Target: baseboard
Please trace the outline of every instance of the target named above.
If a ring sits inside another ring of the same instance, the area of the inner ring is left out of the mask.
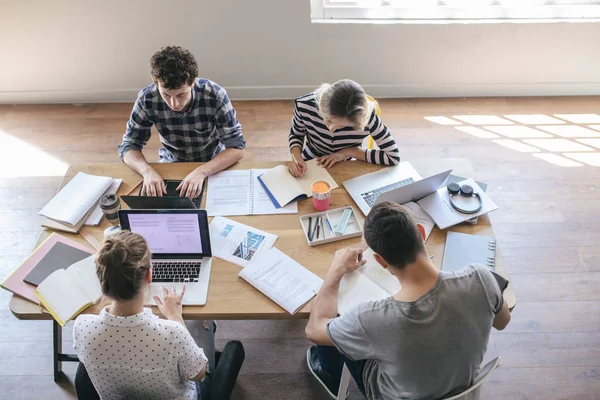
[[[552,83],[543,82],[539,83],[470,83],[446,85],[424,84],[416,84],[364,85],[365,90],[375,98],[437,98],[460,97],[512,97],[535,96],[581,96],[600,95],[600,82],[584,82]],[[81,103],[134,102],[140,88],[132,89],[96,91],[46,91],[0,92],[0,104],[33,104],[56,103],[76,104]],[[279,86],[225,86],[232,100],[275,100],[292,99],[307,93],[314,89],[318,84],[313,85]]]

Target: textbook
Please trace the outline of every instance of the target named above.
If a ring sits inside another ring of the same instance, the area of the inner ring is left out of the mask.
[[[259,254],[244,268],[240,271],[239,276],[250,284],[292,315],[294,314],[316,295],[322,284],[323,280],[276,248],[272,247],[269,251]]]
[[[373,257],[373,251],[369,248],[363,254],[363,259],[367,260],[366,264],[353,272],[345,274],[340,283],[338,298],[338,310],[339,314],[343,314],[361,303],[380,300],[390,297],[394,295],[401,290],[401,285],[397,278],[377,263]]]
[[[331,186],[331,190],[338,188],[338,185],[326,169],[318,165],[316,159],[306,162],[307,170],[303,176],[299,178],[295,178],[289,171],[286,165],[280,165],[269,170],[258,176],[258,180],[277,209],[285,206],[292,202],[305,199],[312,197],[312,184],[317,181],[327,181]]]
[[[67,323],[88,307],[96,302],[102,295],[100,283],[96,274],[95,256],[90,256],[64,269],[57,270],[48,276],[35,290],[35,294],[43,305],[60,325],[64,327]]]
[[[74,262],[83,259],[92,254],[94,250],[88,247],[66,237],[56,233],[52,233],[49,237],[40,244],[0,285],[5,289],[10,291],[35,303],[39,304],[39,300],[34,293],[36,286],[30,283],[25,282],[24,279],[38,266],[45,271],[49,265],[51,267],[66,268]],[[83,256],[73,259],[72,256],[78,252],[82,252]],[[70,250],[65,253],[65,249]]]

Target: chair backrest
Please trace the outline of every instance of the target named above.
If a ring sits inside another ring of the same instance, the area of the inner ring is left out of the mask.
[[[480,400],[480,392],[481,386],[485,380],[489,377],[494,370],[500,366],[501,362],[500,356],[487,363],[484,367],[480,369],[472,385],[468,389],[463,392],[451,397],[443,399],[446,400]]]
[[[376,113],[380,118],[381,116],[381,112],[380,107],[378,103],[372,96],[368,95],[367,96],[368,100],[374,103],[376,108]],[[372,137],[373,136],[368,136],[368,143],[367,148],[369,149],[373,149],[374,147],[374,141]]]

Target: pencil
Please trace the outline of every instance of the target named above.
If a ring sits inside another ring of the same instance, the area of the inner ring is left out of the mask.
[[[134,186],[133,187],[126,195],[129,195],[133,193],[139,185],[143,183],[143,179],[140,181]]]
[[[299,165],[296,159],[294,154],[292,153],[290,153],[292,158],[294,162],[298,168],[299,169],[300,169]]]

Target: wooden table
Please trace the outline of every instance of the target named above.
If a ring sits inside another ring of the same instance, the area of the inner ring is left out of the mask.
[[[207,304],[203,306],[184,306],[184,319],[275,319],[308,318],[311,307],[311,301],[292,316],[239,277],[239,266],[214,258],[212,267]],[[313,247],[308,246],[300,225],[300,216],[314,211],[310,200],[300,201],[298,214],[229,217],[237,221],[277,235],[276,247],[319,276],[324,277],[336,250],[349,246],[358,245],[361,239],[355,238]],[[122,178],[123,183],[118,191],[120,195],[130,192],[140,181],[140,177],[122,163],[108,164],[71,165],[65,176],[63,186],[78,172]],[[357,161],[348,161],[334,166],[329,172],[340,186],[332,192],[331,209],[355,204],[341,184],[346,180],[376,170],[382,167]],[[409,161],[423,177],[449,169],[456,175],[486,180],[476,175],[467,159],[415,159]],[[49,320],[53,318],[37,305],[13,294],[10,303],[10,310],[17,318],[27,320]],[[181,179],[201,164],[195,163],[153,164],[164,179]],[[436,266],[440,269],[444,250],[446,232],[435,228],[425,244]],[[489,218],[482,215],[477,225],[463,224],[448,229],[454,231],[495,237]],[[55,381],[61,376],[61,361],[77,361],[73,356],[62,354],[61,327],[54,321]],[[83,228],[82,233],[92,235],[100,243],[103,239],[104,229],[110,226],[104,218],[100,226]],[[275,162],[242,162],[235,165],[230,169],[271,168],[281,163]],[[511,284],[504,293],[505,299],[511,309],[516,305],[516,298]],[[496,260],[496,272],[509,279],[499,251]],[[36,246],[53,232],[44,228],[37,240]],[[83,236],[61,233],[59,233],[86,244]],[[86,312],[97,313],[100,307],[92,306]],[[354,207],[363,223],[364,219],[359,209]],[[157,308],[153,306],[153,311],[160,315]]]

